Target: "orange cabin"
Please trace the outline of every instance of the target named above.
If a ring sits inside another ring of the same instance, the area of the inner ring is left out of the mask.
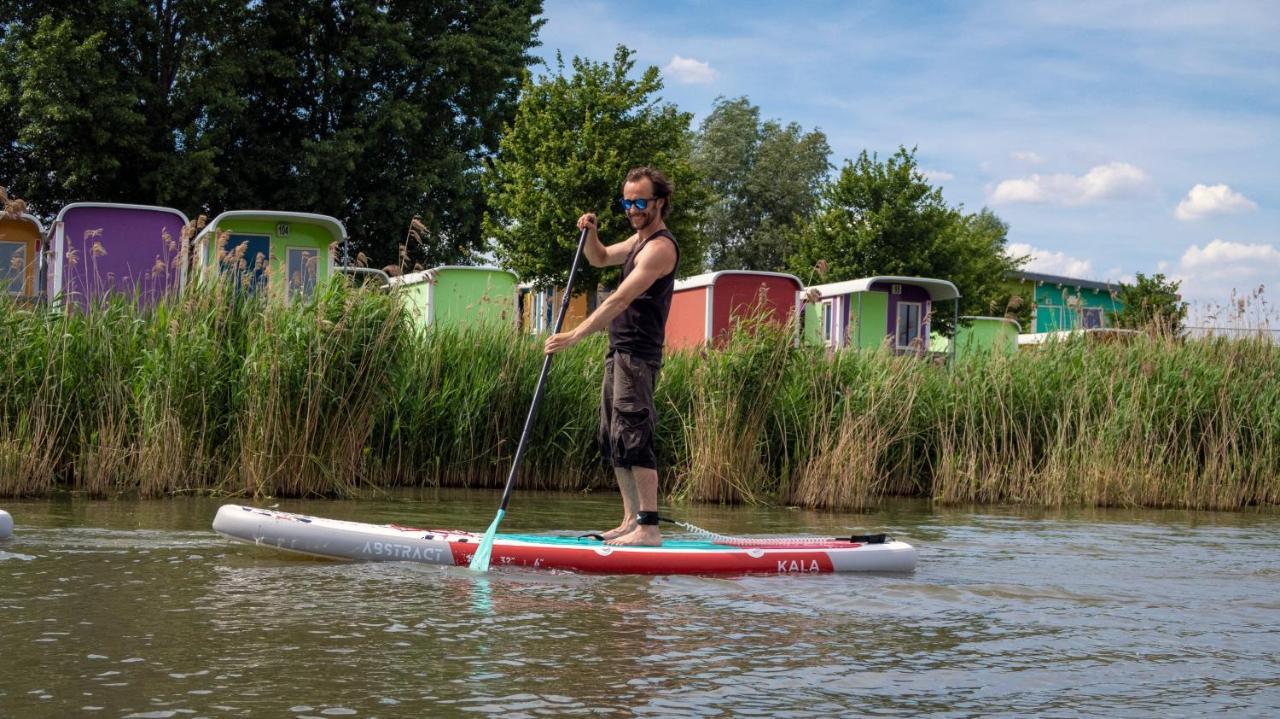
[[[15,297],[30,298],[37,296],[39,291],[38,282],[41,266],[41,248],[45,230],[33,215],[24,214],[19,217],[0,215],[0,283],[8,294]]]
[[[519,297],[521,324],[522,331],[531,334],[539,334],[550,333],[554,325],[555,315],[559,311],[563,296],[563,290],[559,288],[538,290],[529,285],[524,285],[519,288]],[[588,292],[581,292],[571,297],[561,331],[567,331],[573,329],[583,322],[598,303],[588,303]]]

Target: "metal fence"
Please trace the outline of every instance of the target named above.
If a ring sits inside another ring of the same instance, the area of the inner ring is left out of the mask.
[[[1184,326],[1185,337],[1196,338],[1221,337],[1233,339],[1242,339],[1263,338],[1280,345],[1280,329],[1249,327],[1207,326]]]

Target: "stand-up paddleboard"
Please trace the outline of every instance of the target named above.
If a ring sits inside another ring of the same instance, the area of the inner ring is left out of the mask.
[[[882,537],[839,538],[721,538],[711,541],[666,540],[661,547],[614,547],[595,539],[547,535],[498,534],[493,543],[491,565],[622,574],[779,574],[871,571],[878,572],[905,572],[914,570],[917,554],[911,545]],[[463,531],[412,528],[395,525],[378,525],[300,515],[237,505],[223,505],[212,523],[216,532],[235,540],[313,556],[342,560],[407,561],[450,566],[467,566],[482,540],[482,535]]]
[[[10,514],[4,510],[0,510],[0,539],[6,539],[12,534],[13,528],[13,520]]]

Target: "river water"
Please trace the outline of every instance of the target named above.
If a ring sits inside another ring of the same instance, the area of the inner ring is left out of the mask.
[[[209,527],[220,502],[208,499],[148,501],[0,501],[16,520],[16,535],[0,542],[0,717],[157,717],[720,716],[1046,716],[1278,716],[1280,707],[1280,514],[1029,510],[1002,508],[938,508],[917,502],[891,504],[871,514],[828,514],[784,508],[683,507],[669,513],[726,534],[888,532],[917,546],[921,559],[915,574],[775,576],[733,578],[596,576],[505,568],[485,574],[404,563],[351,564],[302,559],[221,539]],[[496,492],[442,491],[344,502],[280,501],[279,509],[371,522],[482,529],[494,516]],[[619,512],[610,496],[516,493],[502,530],[600,529]]]

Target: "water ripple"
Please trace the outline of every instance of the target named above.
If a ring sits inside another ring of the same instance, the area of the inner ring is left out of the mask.
[[[1280,712],[1280,630],[1274,629],[1280,575],[1280,519],[1273,516],[1083,512],[1058,514],[898,508],[879,525],[921,545],[920,568],[910,576],[616,577],[506,570],[480,575],[463,569],[404,564],[352,564],[302,560],[224,542],[207,530],[216,504],[186,503],[89,503],[74,512],[56,504],[26,506],[23,535],[6,542],[0,596],[0,706],[18,716],[458,716],[498,714],[505,716],[1067,716],[1268,715]],[[875,516],[709,508],[691,521],[733,530],[735,520],[759,531],[836,533],[876,522]],[[586,524],[601,514],[590,499],[522,498],[538,521]],[[404,521],[404,505],[321,505],[315,513]],[[480,524],[492,517],[488,502],[458,523]]]

